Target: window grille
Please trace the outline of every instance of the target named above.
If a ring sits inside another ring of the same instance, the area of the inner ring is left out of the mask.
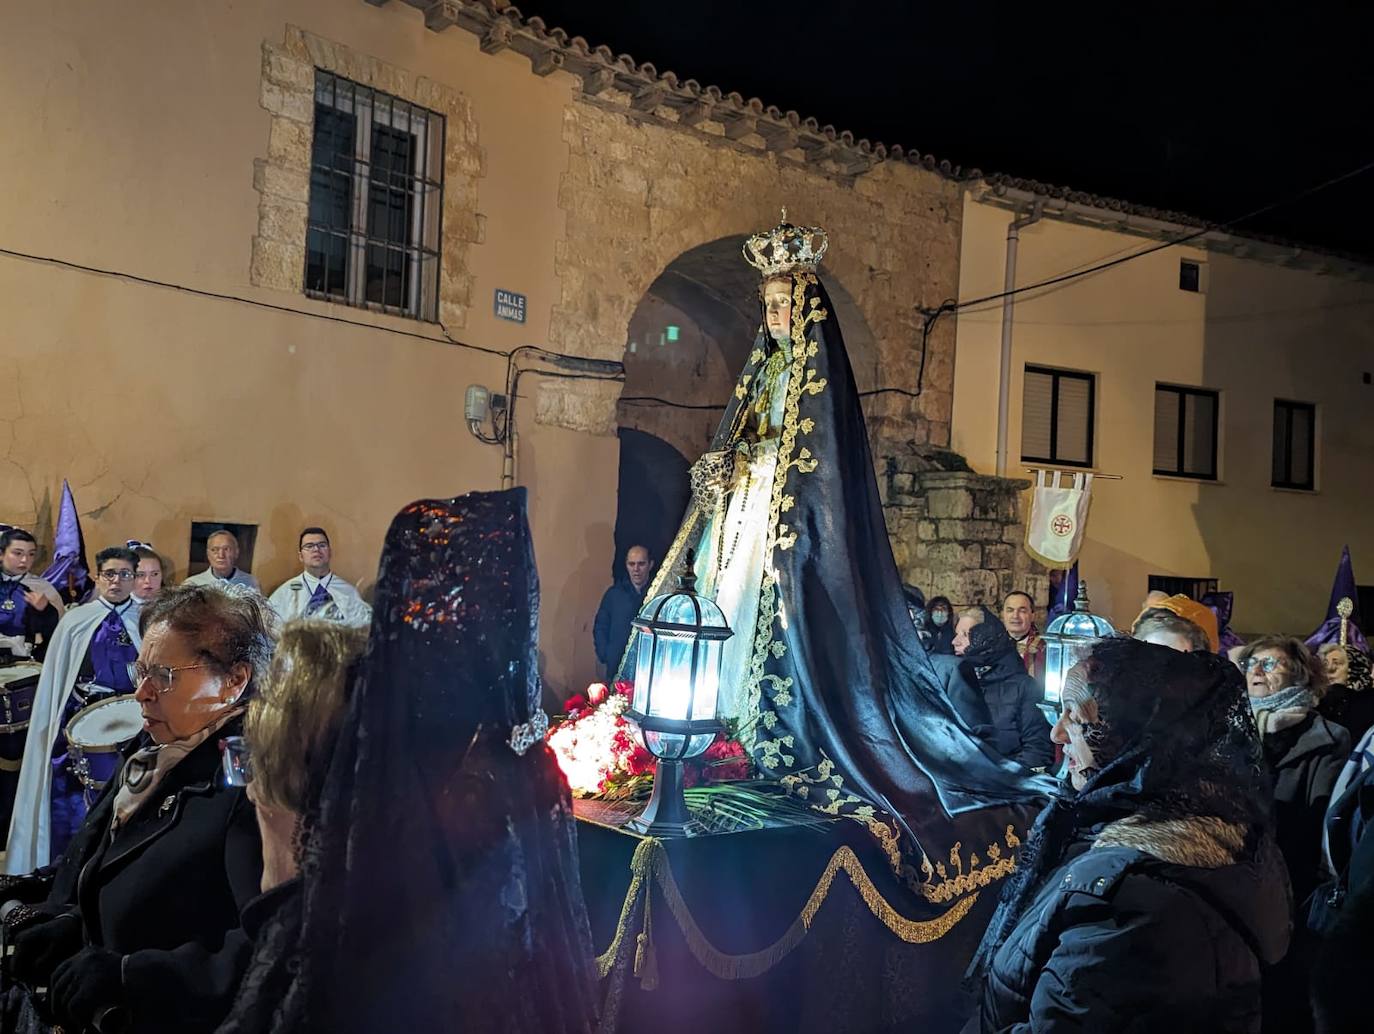
[[[322,70],[317,70],[306,252],[305,288],[307,295],[430,321],[437,319],[445,121],[441,115]]]

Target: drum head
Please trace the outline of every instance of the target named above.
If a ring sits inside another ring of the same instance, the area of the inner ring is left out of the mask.
[[[102,700],[87,706],[76,713],[66,727],[66,737],[69,743],[89,752],[112,751],[142,732],[143,720],[140,706],[131,693]]]
[[[41,664],[31,661],[19,661],[12,664],[0,665],[0,692],[7,691],[10,685],[31,681],[36,684],[42,670]]]

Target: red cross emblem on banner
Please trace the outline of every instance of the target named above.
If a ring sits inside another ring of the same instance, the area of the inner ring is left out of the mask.
[[[1053,519],[1050,526],[1054,534],[1061,537],[1066,537],[1070,535],[1074,528],[1074,522],[1068,515],[1060,514]]]

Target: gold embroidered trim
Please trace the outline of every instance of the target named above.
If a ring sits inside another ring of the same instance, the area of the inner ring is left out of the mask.
[[[961,854],[962,844],[957,841],[949,851],[949,869],[943,861],[932,865],[926,854],[922,854],[921,871],[923,878],[919,888],[925,898],[934,903],[943,903],[1004,878],[1015,870],[1017,859],[1015,851],[1022,843],[1013,826],[1007,825],[1003,840],[1008,850],[1004,857],[1002,845],[995,841],[987,845],[985,853],[988,864],[984,864],[976,852],[970,852],[967,871]],[[952,869],[956,875],[949,875]]]
[[[721,980],[752,979],[772,969],[804,940],[834,886],[836,876],[843,872],[873,916],[901,941],[910,944],[928,944],[944,936],[971,911],[978,894],[966,897],[932,920],[913,920],[901,914],[882,895],[851,848],[842,845],[831,858],[798,916],[778,940],[758,951],[738,955],[721,952],[709,941],[691,914],[672,872],[666,849],[660,840],[648,837],[639,843],[631,862],[632,877],[611,944],[596,960],[600,978],[607,977],[621,958],[637,915],[642,915],[641,932],[635,936],[634,972],[646,991],[658,985],[659,971],[653,943],[652,916],[653,889],[656,885],[689,950],[703,968]]]

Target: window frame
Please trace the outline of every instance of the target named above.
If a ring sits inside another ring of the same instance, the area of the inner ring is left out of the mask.
[[[1159,391],[1174,392],[1178,397],[1178,415],[1176,436],[1177,470],[1166,470],[1156,467],[1152,456],[1152,473],[1156,476],[1215,482],[1219,477],[1220,390],[1156,382],[1155,387],[1155,406],[1157,414]],[[1186,453],[1185,433],[1187,412],[1186,402],[1187,396],[1206,397],[1212,400],[1212,437],[1210,459],[1211,474],[1188,471],[1184,469],[1184,457]]]
[[[1274,398],[1272,418],[1276,425],[1281,408],[1290,412],[1286,442],[1286,471],[1290,476],[1286,481],[1275,478],[1273,470],[1276,457],[1271,454],[1271,487],[1284,490],[1310,492],[1316,492],[1317,404],[1290,399]],[[1293,463],[1293,441],[1291,412],[1306,412],[1310,418],[1307,457],[1308,481],[1302,484],[1291,479]]]
[[[319,119],[312,121],[310,166],[312,178],[307,204],[304,293],[312,298],[426,322],[438,322],[443,232],[444,164],[447,142],[447,117],[442,113],[317,66],[311,101],[316,110],[323,108],[353,119],[353,146],[347,170],[320,163],[316,150]],[[376,125],[402,133],[414,141],[413,171],[406,175],[404,189],[411,211],[405,216],[407,238],[404,244],[384,236],[374,236],[371,215],[374,190],[392,191],[394,176],[375,174],[373,149]],[[321,172],[329,176],[347,176],[349,183],[348,228],[313,219],[314,175]],[[326,252],[324,289],[310,286],[311,240],[316,233],[328,240],[345,233],[344,292],[329,290],[329,264]],[[382,267],[381,301],[367,299],[369,250],[381,248],[384,261],[400,250],[404,267],[402,304],[388,303],[386,287],[389,265]],[[426,232],[432,218],[433,233]]]
[[[1069,467],[1085,470],[1093,469],[1096,464],[1096,374],[1086,372],[1026,363],[1023,369],[1022,387],[1021,446],[1021,462],[1052,464],[1059,467]],[[1025,447],[1025,377],[1030,374],[1046,375],[1051,377],[1050,401],[1050,423],[1049,440],[1051,453],[1057,452],[1057,437],[1059,417],[1059,387],[1061,379],[1084,380],[1088,383],[1087,418],[1087,462],[1062,459],[1055,456],[1037,456],[1027,453]]]

